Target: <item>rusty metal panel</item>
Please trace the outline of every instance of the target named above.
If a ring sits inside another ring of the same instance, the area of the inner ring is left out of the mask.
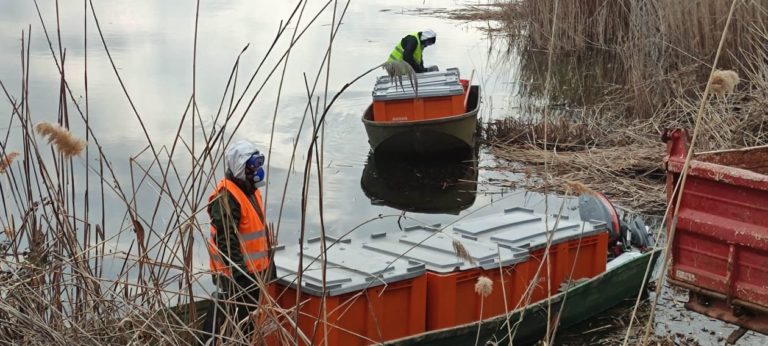
[[[726,321],[764,332],[764,326],[768,324],[768,314],[756,312],[768,310],[768,176],[765,172],[766,147],[755,148],[752,156],[749,149],[734,151],[713,152],[693,156],[684,191],[675,195],[674,190],[680,178],[688,148],[686,132],[676,129],[666,134],[668,154],[664,162],[667,173],[667,194],[669,203],[673,205],[680,198],[675,237],[672,244],[672,255],[669,274],[672,283],[697,291],[699,296],[704,295],[718,302],[713,309],[703,309],[701,304],[694,302],[687,307],[714,317],[739,314],[739,318],[720,318]],[[752,319],[746,323],[743,315]]]

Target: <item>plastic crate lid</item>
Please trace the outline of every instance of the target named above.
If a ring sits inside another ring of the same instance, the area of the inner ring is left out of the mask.
[[[461,95],[465,92],[459,80],[459,73],[458,69],[449,69],[445,71],[428,72],[416,74],[415,83],[419,98]],[[382,76],[377,78],[372,94],[374,101],[384,101],[404,99],[411,99],[417,96],[411,81],[408,76],[396,77]]]
[[[480,242],[459,237],[452,237],[448,234],[439,232],[439,227],[415,226],[406,228],[403,232],[373,234],[369,240],[363,244],[364,248],[394,257],[400,257],[424,263],[427,270],[442,273],[475,268],[491,269],[514,264],[528,260],[528,250],[506,247],[501,248],[496,244]],[[467,251],[473,261],[468,261],[457,256],[453,244],[455,238]]]
[[[354,291],[358,291],[392,282],[405,280],[423,275],[425,271],[425,264],[405,259],[394,259],[376,252],[364,249],[357,243],[347,240],[338,242],[334,238],[326,237],[327,244],[336,243],[327,250],[326,281],[326,295],[335,296]],[[301,292],[317,296],[323,296],[323,284],[322,267],[320,258],[321,244],[318,237],[309,241],[304,245],[303,260],[304,271],[302,277]],[[299,266],[299,246],[276,247],[274,259],[278,280],[282,285],[296,288],[297,270]]]
[[[490,217],[481,217],[454,224],[453,229],[464,237],[477,240],[487,240],[505,247],[520,248],[534,250],[546,246],[547,234],[545,223],[545,215],[535,213],[531,210],[523,208],[506,209],[503,214]],[[551,243],[555,244],[608,231],[607,225],[603,222],[575,222],[564,216],[551,216],[548,221],[550,229],[554,229]]]

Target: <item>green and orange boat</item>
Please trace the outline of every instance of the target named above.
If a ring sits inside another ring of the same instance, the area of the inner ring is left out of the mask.
[[[378,77],[372,93],[373,102],[364,112],[362,119],[372,150],[378,152],[417,154],[430,154],[438,152],[470,151],[476,146],[477,121],[480,104],[480,85],[470,85],[470,80],[460,79],[459,69],[451,68],[445,71],[428,72],[416,74],[412,82],[395,77],[384,76]]]

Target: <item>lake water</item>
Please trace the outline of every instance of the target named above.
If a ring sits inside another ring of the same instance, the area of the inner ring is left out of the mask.
[[[414,10],[445,9],[446,5],[459,8],[458,3],[397,1],[335,2],[308,2],[305,9],[290,1],[265,5],[259,2],[204,2],[200,3],[194,81],[193,66],[196,9],[194,2],[106,1],[94,3],[99,25],[81,4],[61,3],[57,14],[55,1],[39,1],[40,19],[33,2],[3,1],[0,5],[0,78],[16,102],[22,99],[21,33],[29,40],[29,113],[33,123],[58,120],[60,79],[57,67],[64,51],[67,83],[78,108],[68,99],[69,124],[75,136],[86,138],[85,116],[96,140],[89,141],[90,154],[75,157],[72,219],[82,219],[87,190],[90,226],[74,221],[80,242],[85,232],[91,234],[89,244],[96,244],[94,223],[100,223],[106,234],[103,277],[132,281],[148,274],[132,265],[124,269],[124,257],[134,263],[139,253],[126,203],[146,230],[145,240],[150,258],[181,266],[183,226],[190,217],[197,221],[192,264],[197,273],[207,270],[207,253],[203,245],[208,232],[205,204],[210,190],[223,174],[223,166],[216,161],[214,169],[206,157],[192,176],[192,151],[199,159],[208,135],[226,125],[218,111],[224,97],[224,111],[235,109],[225,131],[225,140],[248,138],[268,153],[269,171],[265,190],[268,219],[275,224],[281,243],[296,243],[303,221],[307,239],[319,235],[322,226],[330,236],[360,237],[374,231],[393,230],[410,223],[447,224],[469,215],[497,212],[513,204],[544,210],[540,198],[524,192],[509,192],[487,183],[489,178],[504,174],[478,168],[496,165],[485,153],[460,165],[380,159],[368,161],[370,150],[360,116],[370,102],[375,77],[385,73],[381,68],[351,84],[328,112],[322,135],[322,224],[316,165],[313,161],[306,212],[302,218],[302,181],[314,113],[307,112],[308,90],[318,85],[311,98],[311,108],[322,107],[345,84],[384,61],[403,35],[428,28],[437,31],[439,43],[425,50],[425,63],[461,69],[463,76],[482,86],[482,118],[503,115],[515,87],[507,67],[498,68],[501,56],[487,35],[477,29],[485,23],[464,23],[417,14]],[[3,116],[9,136],[5,150],[22,152],[21,124],[8,107]],[[97,140],[113,170],[99,179]],[[332,48],[330,70],[323,62],[330,34],[344,15]],[[212,287],[207,275],[201,274],[195,290],[205,296]],[[228,82],[235,61],[243,48],[235,78],[234,97]],[[198,112],[194,118],[187,109],[194,87]],[[300,34],[286,60],[282,59],[295,32]],[[293,12],[293,17],[278,40],[274,36]],[[43,162],[54,163],[45,149]],[[100,191],[106,185],[102,213]],[[113,62],[101,42],[99,27]],[[25,209],[9,203],[7,209]],[[166,186],[158,184],[167,173]],[[84,87],[87,64],[87,99]],[[256,70],[252,85],[245,89]],[[505,203],[490,203],[505,198]]]
[[[234,100],[244,95],[225,131],[226,138],[249,138],[269,153],[269,172],[266,192],[268,218],[278,227],[280,243],[296,242],[303,220],[306,224],[307,237],[316,236],[321,228],[317,174],[312,175],[305,219],[301,215],[302,181],[313,117],[306,112],[308,101],[307,80],[310,90],[320,76],[310,105],[322,107],[347,83],[385,60],[396,43],[406,34],[429,28],[437,32],[437,44],[425,50],[425,64],[459,68],[464,79],[473,74],[473,82],[482,86],[482,120],[513,114],[519,105],[515,72],[517,60],[484,31],[488,22],[464,23],[414,12],[459,8],[467,2],[387,0],[340,2],[310,1],[304,9],[292,1],[205,1],[200,3],[194,76],[193,67],[196,4],[192,1],[97,1],[94,5],[103,35],[116,68],[136,109],[128,102],[105,51],[91,12],[84,13],[83,2],[61,1],[59,10],[60,48],[58,44],[55,1],[39,1],[41,15],[57,56],[66,49],[65,70],[70,88],[81,109],[85,109],[85,74],[87,61],[88,111],[89,124],[113,167],[117,178],[149,233],[150,252],[156,256],[172,262],[180,226],[186,218],[197,217],[200,228],[195,231],[194,268],[207,269],[207,253],[202,245],[208,232],[204,204],[211,187],[223,173],[221,166],[202,165],[202,171],[214,172],[191,183],[188,179],[193,165],[191,151],[199,158],[207,135],[225,124],[215,118],[223,97],[225,110],[233,108],[226,84],[237,56],[247,46],[238,66]],[[461,164],[369,159],[369,145],[360,117],[372,98],[370,93],[376,76],[385,73],[381,68],[350,85],[328,112],[322,136],[322,224],[329,235],[365,236],[371,231],[397,229],[399,221],[407,223],[449,224],[467,216],[494,213],[515,203],[544,212],[545,204],[540,196],[495,186],[491,181],[504,175],[493,169],[498,163],[481,150],[476,160]],[[30,112],[33,122],[58,120],[60,76],[33,2],[0,0],[0,78],[16,101],[21,99],[21,34],[31,26],[31,43],[29,52]],[[136,253],[124,202],[108,191],[103,216],[100,208],[93,208],[89,218],[97,223],[104,216],[108,248],[116,254]],[[20,151],[20,126],[3,96],[0,129],[8,130],[7,151]],[[97,170],[99,163],[94,153],[74,159],[79,188],[74,194],[78,205],[83,205],[86,166]],[[143,175],[144,168],[156,179],[162,174],[147,147],[151,143],[163,167],[172,167],[166,193],[160,194],[161,188]],[[84,122],[69,101],[70,122],[74,135],[85,138]],[[344,15],[332,47],[329,71],[322,64],[332,31]],[[92,176],[87,183],[92,205],[99,205],[100,182]],[[281,58],[297,28],[300,32],[306,28],[288,55],[284,78]],[[198,112],[194,121],[186,110],[194,88]],[[104,268],[107,277],[121,273],[120,259]],[[274,35],[295,9],[297,13],[277,42]],[[197,291],[203,293],[211,288],[207,278],[202,276]],[[263,59],[264,63],[248,90],[243,89]],[[295,164],[291,160],[298,137]],[[176,142],[178,147],[171,157],[168,153]],[[554,198],[548,208],[559,208]],[[124,275],[134,277],[138,274],[133,270]]]

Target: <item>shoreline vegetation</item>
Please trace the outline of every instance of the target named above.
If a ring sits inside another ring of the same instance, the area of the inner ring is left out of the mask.
[[[508,182],[513,186],[536,191],[565,192],[569,181],[582,182],[592,190],[602,192],[622,207],[641,214],[662,216],[665,208],[664,177],[661,165],[666,149],[660,138],[664,130],[679,127],[692,129],[716,50],[729,12],[731,2],[711,0],[692,3],[670,0],[592,0],[584,1],[525,0],[470,7],[458,13],[445,15],[458,20],[494,20],[488,31],[500,45],[508,45],[508,51],[521,56],[519,72],[521,97],[527,100],[519,110],[502,119],[489,121],[483,125],[482,139],[493,155],[505,162],[499,169],[521,173],[526,179]],[[696,151],[707,151],[768,144],[768,20],[768,1],[740,1],[736,6],[712,84],[712,92],[705,106]],[[547,58],[552,59],[547,90]]]

